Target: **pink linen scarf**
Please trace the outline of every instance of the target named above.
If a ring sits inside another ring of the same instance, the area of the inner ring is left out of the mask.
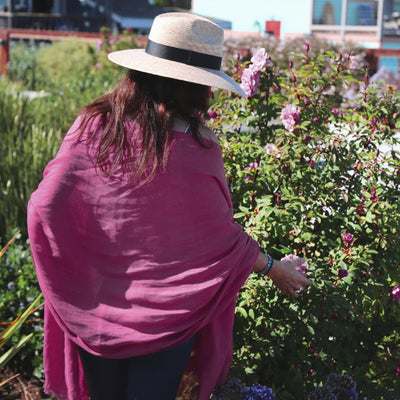
[[[229,369],[232,355],[232,331],[236,296],[252,269],[258,255],[258,245],[233,221],[232,206],[225,176],[221,151],[217,143],[205,139],[206,148],[202,147],[188,133],[172,132],[171,147],[166,170],[157,174],[153,181],[135,189],[121,169],[108,178],[95,168],[92,148],[76,137],[79,117],[64,140],[56,157],[46,167],[43,180],[31,197],[28,207],[28,228],[32,253],[40,285],[46,299],[45,324],[44,365],[46,380],[45,391],[61,399],[86,400],[88,396],[84,375],[77,350],[77,345],[96,356],[124,358],[158,351],[184,341],[196,333],[195,357],[189,362],[187,374],[196,377],[189,399],[207,400],[216,385],[223,382]],[[127,128],[133,132],[132,123],[126,122]],[[97,130],[102,130],[102,124],[97,121]]]

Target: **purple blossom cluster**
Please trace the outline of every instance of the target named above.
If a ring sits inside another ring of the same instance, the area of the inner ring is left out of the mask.
[[[229,378],[224,384],[216,389],[211,398],[213,400],[223,400],[228,397],[228,398],[233,396],[230,395],[238,395],[235,397],[238,397],[241,393],[244,388],[244,386],[240,380],[236,378]]]
[[[261,74],[264,69],[273,66],[271,58],[264,48],[260,48],[255,51],[253,56],[250,61],[252,62],[247,69],[243,70],[241,78],[241,86],[249,98],[255,96],[258,92],[260,85],[260,80]]]
[[[309,396],[309,400],[358,400],[358,395],[356,391],[356,384],[350,376],[345,374],[341,375],[333,373],[328,376],[328,377],[326,382],[324,386],[318,388],[311,392]]]
[[[254,385],[243,389],[240,398],[242,400],[274,400],[275,396],[270,388],[260,385]]]
[[[226,383],[218,388],[213,394],[211,398],[213,400],[237,399],[244,400],[275,400],[275,396],[271,389],[265,386],[259,385],[254,385],[249,387],[245,387],[239,379],[231,378],[226,381]]]
[[[358,395],[356,391],[356,384],[350,376],[346,374],[341,375],[332,373],[328,377],[325,386],[336,396],[338,400],[358,400]]]

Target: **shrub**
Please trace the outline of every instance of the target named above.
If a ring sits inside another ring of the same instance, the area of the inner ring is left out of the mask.
[[[10,60],[7,67],[8,75],[10,80],[21,82],[22,86],[27,90],[36,90],[38,87],[38,79],[41,79],[38,75],[38,46],[36,46],[34,42],[25,43],[21,42],[10,42]]]
[[[0,287],[5,288],[5,290],[0,291],[0,321],[3,323],[14,321],[16,315],[20,315],[33,302],[38,302],[38,298],[41,293],[37,281],[28,243],[18,242],[12,245],[0,259],[0,268],[2,272],[0,276]],[[34,373],[37,377],[41,377],[43,373],[42,364],[43,324],[43,308],[34,312],[29,321],[20,327],[17,333],[8,339],[11,344],[17,346],[22,337],[30,337],[30,339],[12,360],[17,369],[26,372]],[[21,240],[20,234],[16,239]]]
[[[49,46],[45,46],[40,49],[38,54],[39,72],[42,76],[42,79],[47,79],[58,84],[67,79],[71,75],[75,77],[77,75],[83,76],[89,73],[95,63],[95,57],[90,47],[83,41],[77,38],[71,38],[54,42]]]
[[[361,395],[376,399],[395,399],[400,390],[400,383],[396,371],[400,363],[399,305],[390,294],[400,280],[398,249],[400,245],[400,205],[398,201],[400,180],[399,131],[399,101],[395,86],[388,84],[368,84],[368,74],[358,69],[357,59],[351,54],[338,54],[328,51],[312,53],[307,44],[303,53],[290,55],[293,59],[287,70],[276,69],[267,62],[263,68],[251,63],[247,72],[243,74],[243,66],[237,65],[237,74],[255,94],[248,99],[224,97],[223,92],[218,93],[221,106],[214,105],[210,125],[218,131],[235,209],[235,218],[260,243],[262,248],[278,259],[293,252],[308,259],[308,275],[315,284],[297,300],[285,297],[272,287],[269,281],[251,277],[240,293],[234,335],[236,349],[232,374],[248,384],[265,384],[272,388],[280,400],[304,398],[314,388],[322,384],[330,373],[348,374],[354,377]],[[258,62],[263,54],[257,53]]]

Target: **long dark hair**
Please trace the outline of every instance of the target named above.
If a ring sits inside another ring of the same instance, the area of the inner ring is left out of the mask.
[[[210,87],[183,81],[166,78],[137,71],[128,70],[126,76],[113,91],[102,96],[82,109],[81,114],[82,118],[79,130],[81,135],[96,117],[101,116],[104,128],[99,139],[95,144],[97,153],[96,164],[105,174],[111,175],[119,165],[130,159],[130,172],[136,183],[139,179],[141,185],[152,180],[157,171],[165,168],[167,162],[170,144],[170,136],[173,116],[179,116],[191,125],[191,133],[200,144],[204,146],[199,133],[199,128],[203,117],[209,106]],[[125,124],[126,120],[133,120],[139,129],[139,139],[134,142],[131,137],[132,132],[128,132]],[[87,137],[89,142],[94,139],[96,131]]]

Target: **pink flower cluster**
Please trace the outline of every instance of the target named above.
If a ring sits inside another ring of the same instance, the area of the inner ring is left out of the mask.
[[[398,285],[393,287],[391,292],[391,296],[394,301],[400,302],[400,286]]]
[[[243,71],[241,79],[241,86],[244,91],[248,97],[252,97],[258,93],[258,89],[260,85],[260,78],[262,70],[266,68],[273,66],[270,55],[262,48],[260,48],[255,51],[253,56],[251,59],[251,63],[248,68]]]
[[[300,108],[294,105],[290,104],[289,104],[282,109],[281,114],[281,119],[284,126],[286,130],[290,131],[288,132],[293,132],[295,128],[295,126],[299,123],[300,119]]]

